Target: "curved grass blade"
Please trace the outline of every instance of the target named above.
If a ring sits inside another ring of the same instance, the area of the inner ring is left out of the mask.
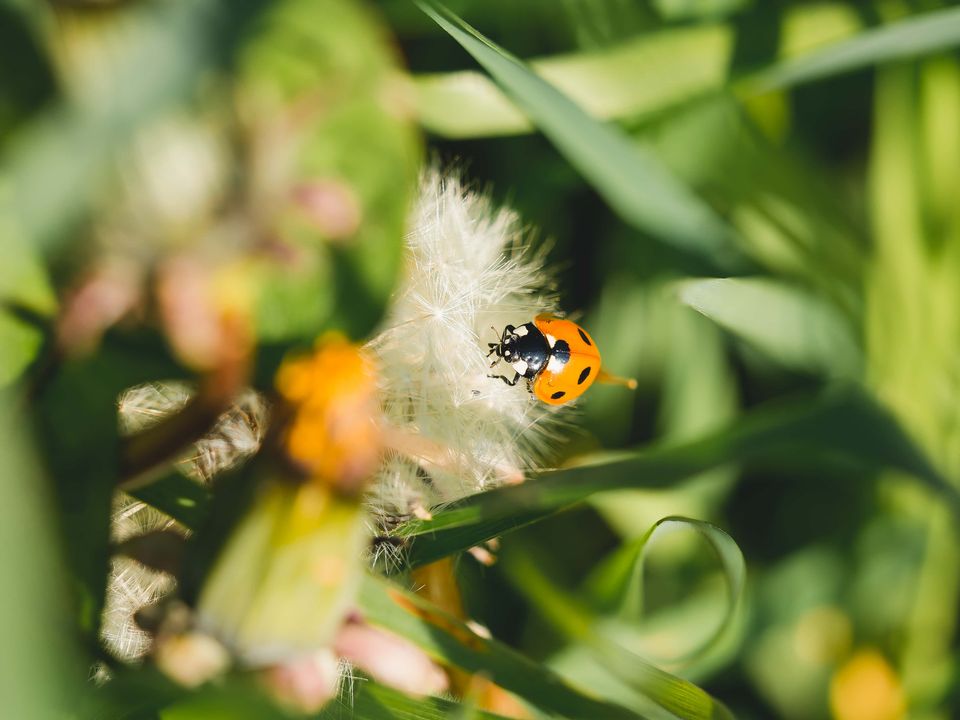
[[[743,267],[745,262],[735,245],[732,230],[709,206],[672,175],[651,151],[636,143],[618,128],[596,120],[553,86],[535,74],[521,61],[499,47],[434,0],[417,0],[417,5],[478,61],[504,91],[598,192],[621,218],[631,225],[681,249],[706,256],[716,267],[732,270]]]
[[[361,589],[359,605],[365,621],[401,636],[414,643],[436,660],[462,668],[472,673],[484,673],[491,681],[551,715],[586,720],[629,720],[643,717],[623,707],[591,696],[587,691],[575,688],[544,667],[496,641],[478,636],[466,625],[421,598],[379,578],[368,576]]]
[[[729,463],[752,461],[783,463],[839,461],[864,470],[895,469],[910,474],[935,491],[955,511],[960,513],[960,495],[930,462],[900,426],[897,419],[864,392],[854,387],[833,389],[815,398],[782,402],[747,414],[728,428],[686,444],[609,453],[594,457],[588,464],[543,473],[522,484],[475,495],[436,514],[431,520],[414,520],[401,528],[399,535],[418,538],[411,547],[409,561],[416,566],[468,548],[510,530],[549,515],[602,491],[629,488],[662,488],[712,468]]]
[[[516,551],[503,554],[500,562],[517,588],[527,595],[548,621],[571,638],[588,648],[599,663],[637,695],[637,708],[642,707],[648,700],[681,720],[732,720],[732,714],[725,706],[693,683],[665,672],[623,647],[600,626],[590,612],[567,594],[559,592],[526,553]]]
[[[691,529],[698,533],[707,541],[718,557],[726,580],[727,604],[722,618],[716,629],[696,648],[682,656],[669,659],[689,666],[716,646],[723,637],[739,608],[745,583],[746,570],[745,561],[738,545],[726,532],[711,523],[694,519],[676,516],[670,516],[657,521],[644,535],[620,548],[594,573],[595,582],[609,586],[621,599],[618,615],[621,619],[633,623],[641,622],[643,610],[644,565],[648,549],[656,539],[666,533],[682,529]]]
[[[865,31],[851,38],[828,46],[818,51],[776,64],[769,68],[746,78],[738,84],[737,89],[747,94],[756,94],[798,85],[874,65],[940,52],[960,45],[960,7],[934,11],[911,17],[880,27]]]

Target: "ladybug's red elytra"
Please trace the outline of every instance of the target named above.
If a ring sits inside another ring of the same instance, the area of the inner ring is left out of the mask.
[[[498,342],[490,343],[488,356],[497,355],[490,368],[495,367],[502,359],[516,372],[512,380],[503,375],[490,375],[512,386],[522,377],[527,378],[530,391],[540,400],[550,405],[562,405],[580,396],[601,375],[601,356],[593,340],[585,330],[574,322],[547,315],[538,315],[533,321],[520,326],[507,325]]]

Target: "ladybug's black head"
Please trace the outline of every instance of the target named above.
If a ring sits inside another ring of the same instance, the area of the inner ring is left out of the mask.
[[[515,336],[508,336],[497,342],[487,344],[490,349],[488,356],[494,354],[499,358],[505,360],[509,363],[518,356],[516,346],[518,338]]]

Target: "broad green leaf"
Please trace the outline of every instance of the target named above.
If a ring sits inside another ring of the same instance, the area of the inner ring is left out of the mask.
[[[746,78],[739,84],[738,89],[748,94],[764,92],[794,86],[866,67],[945,51],[960,45],[960,8],[948,8],[913,16],[879,27],[866,30],[850,38],[827,46],[820,50],[792,59],[786,60]]]
[[[352,606],[365,569],[364,552],[369,545],[367,512],[357,498],[340,496],[314,484],[295,485],[282,476],[265,482],[263,465],[252,465],[250,475],[260,483],[253,501],[233,528],[205,576],[195,607],[209,629],[228,641],[234,653],[255,664],[273,656],[279,646],[293,653],[331,645],[338,630]],[[324,578],[317,568],[332,568],[333,575]]]
[[[437,661],[462,668],[472,673],[482,673],[495,683],[550,715],[587,720],[608,719],[636,719],[640,716],[622,707],[596,698],[586,689],[575,688],[555,675],[545,667],[519,654],[499,642],[481,637],[464,624],[421,598],[383,580],[368,576],[361,590],[359,604],[365,621],[408,639]]]
[[[831,305],[803,290],[769,278],[719,278],[685,281],[678,284],[680,300],[785,366],[835,377],[856,378],[862,374],[863,364],[862,354],[851,330]]]
[[[528,596],[546,620],[568,635],[570,639],[583,644],[606,670],[628,686],[638,696],[631,707],[642,712],[648,710],[651,703],[683,720],[733,719],[728,709],[703,690],[688,681],[665,672],[622,646],[616,636],[594,618],[591,613],[570,595],[559,591],[543,574],[527,553],[505,551],[501,558],[502,565],[518,589]],[[727,536],[724,545],[737,546]]]
[[[414,538],[408,559],[415,565],[433,561],[554,513],[602,491],[631,488],[661,488],[714,467],[737,462],[758,461],[774,465],[782,462],[794,467],[799,456],[807,462],[839,461],[869,470],[896,469],[911,474],[940,494],[952,508],[960,513],[960,495],[934,467],[889,412],[857,388],[836,388],[815,398],[776,403],[748,414],[727,428],[694,441],[674,446],[660,446],[600,454],[577,466],[543,473],[518,486],[506,487],[475,495],[435,514],[431,520],[414,520],[401,528],[399,535]]]
[[[580,107],[550,84],[535,74],[521,61],[497,46],[434,0],[426,0],[417,4],[477,60],[504,91],[597,191],[620,217],[636,228],[652,234],[672,245],[705,255],[718,267],[739,267],[742,262],[729,227],[711,208],[672,175],[649,149],[635,143],[620,129],[592,118]]]

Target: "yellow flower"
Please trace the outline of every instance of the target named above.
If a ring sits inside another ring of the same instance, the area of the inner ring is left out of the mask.
[[[830,693],[830,705],[833,717],[839,720],[897,720],[905,715],[905,699],[899,677],[881,653],[873,649],[860,649],[840,667],[831,680]]]

